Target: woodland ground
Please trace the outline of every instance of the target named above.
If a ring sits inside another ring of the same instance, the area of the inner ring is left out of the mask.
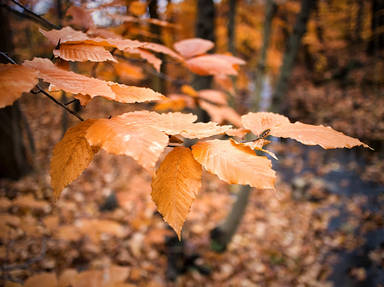
[[[380,286],[384,280],[384,223],[383,218],[384,190],[380,167],[375,162],[366,168],[366,155],[371,152],[359,149],[342,151],[324,151],[294,143],[271,143],[271,149],[277,153],[280,161],[274,161],[274,168],[278,170],[277,192],[253,190],[245,218],[226,253],[218,254],[210,250],[209,232],[226,214],[234,198],[227,185],[208,173],[204,174],[203,187],[185,224],[183,233],[185,260],[174,256],[176,247],[169,247],[166,238],[175,236],[156,212],[150,197],[150,175],[129,158],[100,153],[83,175],[66,189],[57,203],[53,204],[48,174],[50,153],[61,135],[60,109],[41,96],[22,97],[22,107],[30,123],[36,142],[35,172],[16,182],[1,180],[0,185],[0,221],[2,278],[10,278],[21,282],[30,277],[43,272],[56,276],[63,282],[75,278],[73,286],[100,286],[103,282],[109,286]],[[97,99],[88,105],[84,118],[113,115],[129,110],[126,106],[113,104]],[[208,275],[188,267],[188,259],[197,254],[196,262]],[[166,273],[181,272],[174,283],[167,280]],[[111,205],[111,194],[115,195],[119,206]],[[173,265],[179,266],[178,270],[171,270]]]

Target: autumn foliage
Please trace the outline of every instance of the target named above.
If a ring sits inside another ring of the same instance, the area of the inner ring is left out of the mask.
[[[274,189],[276,174],[266,154],[276,157],[264,147],[269,142],[265,138],[269,136],[294,139],[306,145],[319,145],[324,149],[360,146],[369,147],[357,139],[345,135],[329,127],[309,125],[299,122],[291,123],[289,119],[279,114],[262,112],[245,114],[241,117],[227,105],[225,95],[218,91],[208,90],[196,91],[187,86],[182,88],[183,94],[167,97],[148,88],[131,86],[105,81],[62,69],[46,58],[35,58],[20,65],[10,64],[0,64],[0,88],[9,92],[0,96],[0,107],[10,105],[24,93],[33,89],[39,79],[50,84],[50,91],[61,90],[71,93],[85,105],[93,98],[98,96],[106,99],[123,103],[158,101],[155,110],[173,109],[177,100],[180,105],[179,111],[187,106],[192,107],[198,105],[209,113],[214,121],[206,123],[196,122],[198,117],[190,113],[171,112],[161,113],[150,111],[135,111],[108,118],[88,119],[70,128],[53,150],[50,170],[51,184],[57,199],[65,186],[76,179],[88,166],[97,152],[102,149],[111,154],[130,156],[153,175],[151,196],[159,211],[180,237],[182,228],[192,204],[200,189],[203,169],[218,176],[222,180],[230,184],[248,185],[260,189]],[[66,27],[60,30],[40,31],[57,48],[52,51],[54,56],[66,61],[91,61],[96,62],[117,61],[109,49],[114,48],[130,54],[136,54],[146,60],[159,70],[161,62],[152,52],[167,54],[195,74],[220,76],[237,75],[239,67],[245,62],[231,55],[207,54],[214,44],[206,40],[194,38],[177,42],[174,46],[175,50],[159,44],[126,39],[117,35],[97,36],[91,35]],[[200,140],[189,147],[180,146],[184,139]],[[133,7],[135,13],[140,13],[142,7]],[[226,125],[218,125],[224,122],[229,122],[236,126]],[[158,162],[164,152],[168,152],[162,161]],[[243,140],[246,135],[250,140]]]

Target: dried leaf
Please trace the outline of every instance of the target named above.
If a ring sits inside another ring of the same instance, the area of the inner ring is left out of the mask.
[[[190,149],[183,147],[177,147],[172,150],[165,158],[156,172],[152,182],[152,199],[156,204],[159,211],[163,216],[165,221],[174,229],[180,240],[182,226],[189,212],[191,206],[201,187],[201,178],[202,170],[201,166],[193,157]]]
[[[53,53],[55,57],[59,57],[67,61],[77,61],[82,62],[86,61],[99,62],[109,61],[118,62],[114,58],[111,53],[104,48],[100,46],[91,45],[77,44],[64,44],[60,46],[59,50],[54,50]]]
[[[211,41],[199,38],[192,38],[190,39],[186,39],[175,43],[174,46],[175,50],[179,53],[185,58],[189,58],[203,54],[214,47],[214,43]]]
[[[129,12],[134,15],[136,16],[140,16],[146,13],[147,8],[147,4],[144,2],[138,1],[134,1],[130,4],[129,8]]]
[[[225,132],[228,136],[232,136],[242,138],[248,133],[250,132],[250,130],[242,128],[238,128],[234,129],[230,129]]]
[[[210,75],[237,75],[237,71],[234,69],[233,64],[219,57],[215,57],[214,55],[201,55],[203,56],[198,56],[187,60],[186,63],[187,67],[193,72],[197,74],[205,76]]]
[[[243,123],[244,128],[251,130],[255,135],[259,135],[264,131],[271,128],[285,124],[287,124],[290,122],[288,118],[282,115],[274,113],[266,112],[259,112],[255,113],[249,113],[241,117],[242,125]]]
[[[143,46],[139,48],[147,49],[156,52],[165,54],[174,58],[180,61],[184,61],[184,60],[179,54],[167,47],[163,45],[157,43],[145,42]]]
[[[88,95],[76,94],[78,95],[74,95],[74,99],[75,98],[80,101],[80,105],[82,106],[85,106],[90,102],[92,98]]]
[[[198,93],[192,86],[188,85],[182,85],[181,90],[181,92],[192,97],[197,97],[198,95]]]
[[[186,106],[186,100],[182,97],[172,97],[174,98],[169,97],[157,103],[156,104],[154,108],[155,111],[170,111],[168,110],[175,111],[179,111],[183,110]]]
[[[199,103],[202,109],[203,108],[209,114],[212,120],[219,123],[223,123],[227,121],[238,127],[242,126],[241,125],[241,118],[239,114],[233,109],[231,107],[225,106],[217,106],[209,103],[205,101],[200,101]]]
[[[177,113],[168,113],[160,114],[153,112],[142,111],[138,112],[127,113],[117,117],[122,118],[130,122],[142,125],[149,125],[169,135],[181,135],[188,138],[202,138],[224,133],[231,126],[219,126],[215,123],[211,122],[207,123],[192,123],[198,119],[195,115],[176,112]]]
[[[221,59],[225,60],[225,61],[234,65],[242,65],[246,64],[246,62],[240,58],[231,55],[219,54],[215,54],[212,56],[214,56]]]
[[[251,150],[256,150],[261,151],[268,154],[269,155],[273,158],[277,160],[278,160],[277,156],[272,152],[262,148],[263,143],[264,140],[262,139],[258,141],[253,142],[239,143],[235,141],[232,139],[229,140],[233,143],[233,144],[241,146],[244,148],[248,148]]]
[[[275,172],[272,168],[271,162],[265,157],[258,156],[248,148],[236,145],[227,140],[214,140],[195,144],[192,148],[192,152],[195,159],[208,171],[217,175],[222,180],[231,184],[238,184],[249,185],[261,189],[273,189],[275,180]]]
[[[91,11],[83,7],[75,6],[70,6],[67,11],[66,14],[72,16],[72,19],[68,23],[75,26],[79,26],[80,28],[89,29],[89,28],[94,26],[93,17],[92,19]]]
[[[24,285],[26,287],[38,287],[42,286],[51,287],[57,287],[58,284],[56,276],[54,273],[41,273],[28,278],[25,282]]]
[[[10,105],[21,96],[23,92],[29,92],[38,82],[38,78],[37,80],[38,73],[32,69],[23,66],[10,64],[0,64],[0,89],[2,93],[0,97],[0,108]]]
[[[122,81],[138,81],[144,79],[144,75],[143,70],[142,68],[136,65],[133,65],[127,62],[119,62],[114,64],[114,67],[117,74]]]
[[[52,189],[53,187],[55,197],[58,198],[63,188],[77,178],[89,164],[92,160],[98,149],[90,146],[86,140],[85,135],[90,126],[96,121],[94,120],[87,120],[69,129],[65,134],[63,138],[54,148],[51,160],[50,169],[51,183]]]
[[[284,125],[276,126],[271,128],[270,134],[277,137],[292,138],[304,144],[309,145],[320,145],[323,149],[342,148],[350,148],[361,145],[367,148],[371,148],[370,147],[357,139],[347,136],[342,133],[335,130],[330,127],[326,127],[321,125],[318,126],[306,124],[299,122],[289,123]]]
[[[91,145],[101,147],[110,153],[129,156],[133,158],[142,166],[147,170],[151,171],[159,157],[161,153],[168,144],[168,137],[162,132],[155,128],[148,125],[135,124],[135,123],[120,117],[116,117],[109,119],[99,119],[87,130],[86,138]]]
[[[145,50],[140,49],[136,48],[138,49],[130,49],[124,50],[128,53],[134,54],[138,54],[141,58],[145,60],[152,65],[153,65],[156,70],[156,71],[160,72],[160,67],[162,62],[161,59],[158,58],[149,52]]]
[[[166,97],[159,93],[154,91],[149,88],[130,86],[109,82],[109,85],[116,96],[115,96],[114,100],[119,102],[126,103],[130,103],[150,101],[154,101],[159,100],[166,99]]]
[[[43,80],[52,84],[57,88],[69,92],[76,94],[90,95],[91,97],[100,96],[106,97],[110,99],[114,99],[115,95],[112,90],[107,83],[101,80],[84,76],[73,72],[63,70],[55,66],[50,60],[41,58],[35,58],[31,61],[25,61],[23,64],[24,66],[35,69],[39,72],[39,78],[42,78]]]
[[[217,90],[207,89],[203,89],[205,90],[199,90],[198,95],[200,98],[210,102],[213,103],[220,105],[227,105],[227,99],[226,95],[222,92]]]

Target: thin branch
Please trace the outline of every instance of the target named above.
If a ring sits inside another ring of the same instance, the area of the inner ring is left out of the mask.
[[[44,25],[47,27],[55,29],[60,29],[60,27],[50,22],[41,16],[35,13],[34,12],[23,5],[15,0],[11,0],[11,2],[12,2],[21,8],[28,14],[31,15],[36,18]]]
[[[48,93],[44,90],[38,85],[35,86],[38,88],[39,92],[43,93],[46,96],[54,102],[76,117],[81,121],[84,121],[84,119],[79,115],[75,112],[68,108],[67,107],[67,106],[58,101]]]

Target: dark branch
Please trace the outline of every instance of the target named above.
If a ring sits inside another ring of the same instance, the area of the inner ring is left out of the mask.
[[[75,112],[66,107],[67,106],[58,101],[48,93],[44,90],[38,85],[35,86],[38,88],[39,92],[43,93],[46,96],[54,102],[76,117],[81,121],[84,121],[84,119],[79,115]]]
[[[34,12],[23,5],[15,0],[11,0],[11,2],[12,2],[21,8],[26,12],[23,14],[32,16],[40,21],[40,23],[44,25],[46,27],[56,29],[60,29],[60,27],[50,22],[41,16],[35,13]]]

